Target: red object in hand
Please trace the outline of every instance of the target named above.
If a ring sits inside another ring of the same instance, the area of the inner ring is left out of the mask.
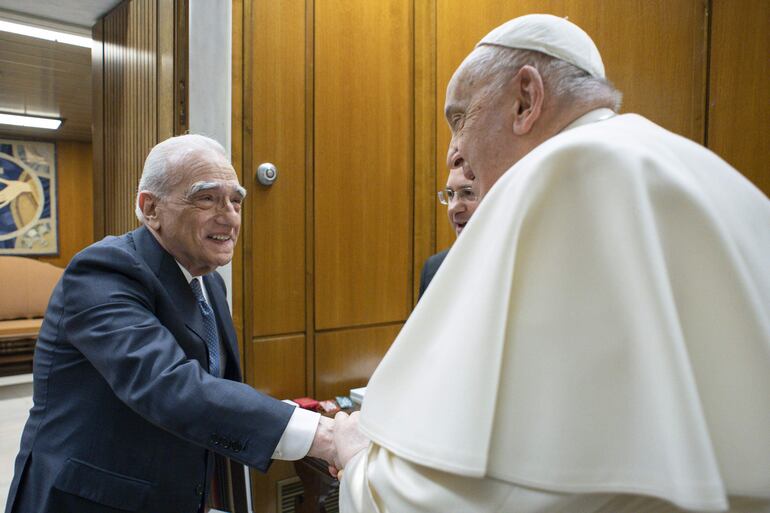
[[[294,399],[292,400],[297,403],[301,408],[313,411],[317,411],[316,410],[319,404],[317,400],[307,397],[300,398]]]

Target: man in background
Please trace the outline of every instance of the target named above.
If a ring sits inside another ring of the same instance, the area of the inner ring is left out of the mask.
[[[770,511],[770,272],[770,202],[757,188],[712,152],[635,114],[617,115],[620,95],[606,79],[600,54],[588,35],[569,21],[545,14],[516,18],[487,34],[454,73],[447,90],[445,114],[452,133],[447,167],[463,167],[466,178],[476,180],[483,203],[448,255],[427,296],[420,301],[369,382],[357,432],[357,415],[338,414],[335,432],[341,477],[341,512],[593,512]]]
[[[35,349],[33,406],[24,430],[5,513],[119,512],[124,511],[197,513],[204,510],[212,474],[213,451],[264,472],[273,458],[293,460],[309,454],[333,461],[332,421],[259,393],[242,382],[237,342],[226,300],[225,284],[215,269],[231,261],[241,222],[241,206],[246,194],[219,143],[198,135],[185,135],[166,140],[154,147],[147,157],[138,189],[136,213],[142,227],[118,237],[108,237],[75,255],[52,295]]]
[[[450,224],[458,237],[472,216],[478,204],[478,195],[475,190],[473,181],[466,178],[463,174],[462,168],[454,168],[450,170],[446,184],[446,188],[438,193],[438,197],[441,204],[447,206],[447,214]],[[420,277],[419,298],[422,296],[448,253],[449,248],[429,257],[424,264]]]

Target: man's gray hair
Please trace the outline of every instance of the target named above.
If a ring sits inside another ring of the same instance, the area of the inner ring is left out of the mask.
[[[482,45],[474,51],[475,55],[464,64],[466,71],[475,77],[493,76],[489,87],[499,90],[525,65],[530,65],[537,69],[543,80],[545,88],[560,100],[565,100],[575,103],[600,103],[618,113],[622,102],[622,94],[606,79],[592,76],[586,71],[572,64],[537,51],[510,48],[492,45]]]
[[[165,197],[182,178],[179,174],[172,171],[183,166],[192,158],[199,158],[203,155],[209,154],[229,161],[222,145],[213,139],[197,134],[187,134],[166,139],[152,148],[145,161],[142,174],[138,185],[135,212],[139,221],[144,223],[144,217],[139,206],[139,193],[148,192],[159,198]]]

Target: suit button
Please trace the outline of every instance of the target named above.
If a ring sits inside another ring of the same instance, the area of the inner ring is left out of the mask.
[[[204,490],[203,486],[199,484],[200,485],[196,485],[195,490],[195,494],[198,496],[202,496],[204,491]]]
[[[231,447],[234,452],[240,452],[241,448],[242,450],[242,445],[238,442],[234,442]]]

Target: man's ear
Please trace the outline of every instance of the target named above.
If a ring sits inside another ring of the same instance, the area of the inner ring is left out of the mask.
[[[513,130],[515,134],[520,136],[528,134],[532,129],[535,123],[539,118],[541,114],[544,97],[544,87],[541,75],[536,68],[525,64],[511,80],[512,92],[514,96],[513,113]]]
[[[160,227],[160,222],[157,211],[158,203],[158,198],[150,192],[143,191],[138,194],[138,203],[139,207],[142,212],[145,222],[149,227],[156,231],[158,231]]]

